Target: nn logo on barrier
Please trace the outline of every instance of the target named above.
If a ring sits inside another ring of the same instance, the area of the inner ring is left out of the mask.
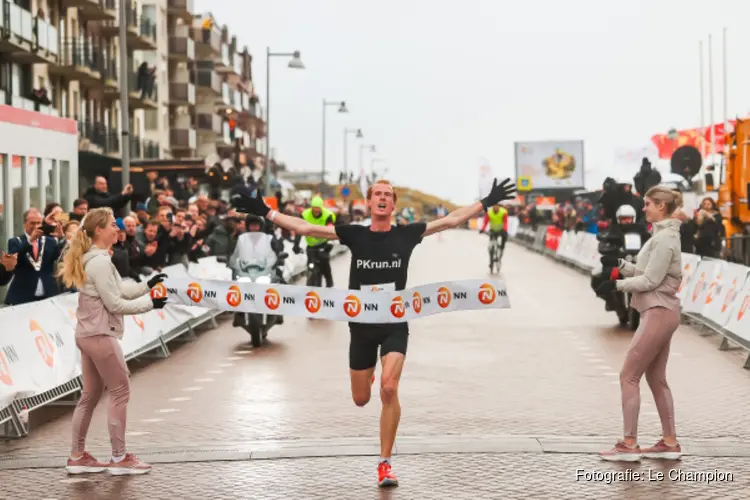
[[[266,292],[264,299],[265,304],[269,309],[274,310],[278,308],[280,304],[280,297],[279,292],[272,288],[268,288]]]
[[[135,323],[139,328],[143,333],[145,330],[145,325],[142,319],[136,315],[133,315],[132,317]]]
[[[228,290],[226,298],[227,303],[232,307],[237,307],[241,304],[242,300],[242,294],[240,288],[236,285],[231,285]]]
[[[29,328],[32,333],[35,333],[35,344],[42,359],[47,366],[51,368],[54,366],[54,358],[56,350],[53,344],[38,322],[31,318]]]
[[[731,287],[726,294],[724,302],[721,309],[722,314],[726,311],[729,306],[734,300],[737,295],[736,290],[737,282],[737,278],[735,278],[732,283]]]
[[[493,303],[497,297],[497,293],[494,287],[490,284],[485,283],[481,285],[478,294],[478,299],[481,303],[485,305],[489,305]]]
[[[11,386],[13,385],[13,381],[8,364],[3,353],[4,352],[0,352],[0,381],[6,385]]]
[[[166,286],[162,283],[157,283],[151,290],[151,298],[156,299],[167,298],[168,292]]]
[[[398,296],[393,298],[391,303],[390,310],[393,316],[399,319],[405,316],[406,312],[406,304],[401,296]]]
[[[196,303],[200,303],[203,297],[203,291],[201,286],[197,283],[193,282],[188,285],[187,291],[187,295],[192,301]]]

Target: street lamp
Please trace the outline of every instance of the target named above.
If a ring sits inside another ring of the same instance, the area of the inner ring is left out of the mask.
[[[348,173],[348,150],[347,139],[350,134],[356,134],[356,139],[361,139],[364,137],[361,129],[356,129],[344,128],[344,166],[343,173],[345,180]]]
[[[348,113],[345,101],[328,101],[323,98],[322,134],[321,171],[321,185],[325,183],[325,165],[326,143],[326,111],[329,106],[339,106],[338,113]]]
[[[267,78],[266,94],[266,133],[265,148],[266,156],[265,179],[265,193],[267,197],[271,191],[271,183],[270,130],[270,63],[271,57],[292,57],[288,64],[288,68],[299,69],[305,69],[300,56],[300,51],[296,51],[289,53],[272,53],[267,46],[267,70],[266,74]]]
[[[362,174],[363,170],[363,153],[365,148],[369,149],[371,153],[375,153],[376,151],[376,146],[372,144],[361,144],[360,146],[359,157],[359,166],[360,174]]]

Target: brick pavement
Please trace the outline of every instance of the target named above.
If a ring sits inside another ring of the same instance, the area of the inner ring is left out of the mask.
[[[412,324],[409,351],[401,392],[403,411],[400,436],[483,434],[618,436],[621,426],[617,374],[632,333],[615,329],[616,319],[592,293],[585,276],[510,243],[503,261],[512,310],[453,313],[425,318]],[[284,325],[271,331],[271,345],[255,351],[248,347],[248,335],[224,322],[219,329],[202,333],[197,341],[173,350],[172,357],[133,370],[133,395],[129,412],[129,448],[136,452],[160,448],[271,440],[377,437],[379,410],[377,396],[366,408],[356,408],[350,400],[347,359],[348,330],[345,324],[289,318]],[[685,325],[675,336],[668,373],[676,402],[679,435],[700,438],[725,437],[750,440],[748,372],[741,368],[744,358],[736,353],[716,351],[717,340],[701,337]],[[457,231],[447,234],[442,243],[431,237],[417,248],[411,261],[410,284],[487,276],[486,238],[470,232]],[[0,456],[66,454],[70,437],[70,410],[63,416],[33,430],[28,438],[0,445]],[[641,432],[653,436],[659,432],[658,419],[644,380]],[[106,449],[105,405],[101,405],[92,423],[89,448]],[[346,283],[348,256],[333,263],[337,286]]]
[[[632,465],[605,463],[590,455],[484,454],[457,455],[445,454],[399,457],[394,463],[402,484],[396,489],[379,490],[375,483],[376,458],[368,457],[338,457],[241,462],[221,462],[163,465],[147,476],[127,478],[114,478],[103,475],[69,479],[60,471],[20,471],[0,472],[0,484],[24,484],[23,490],[1,488],[0,499],[63,500],[113,499],[148,500],[183,498],[188,499],[361,499],[365,498],[402,499],[511,499],[538,498],[562,500],[587,498],[628,500],[661,498],[666,500],[745,499],[750,496],[750,459],[715,459],[692,457],[680,462],[647,462]],[[669,479],[669,470],[678,468],[689,473],[718,471],[734,477],[711,483]],[[629,469],[641,474],[642,480],[610,478],[604,474],[622,473],[623,478]],[[598,473],[597,480],[586,480],[585,473]]]

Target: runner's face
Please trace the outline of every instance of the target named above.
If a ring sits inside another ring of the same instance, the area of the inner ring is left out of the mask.
[[[371,213],[374,216],[389,216],[393,213],[394,207],[393,191],[392,187],[386,184],[375,184],[372,192],[372,196],[369,202]]]

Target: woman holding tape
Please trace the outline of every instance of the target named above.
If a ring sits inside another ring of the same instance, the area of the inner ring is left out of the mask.
[[[68,288],[75,287],[79,292],[75,338],[81,353],[83,390],[73,416],[72,452],[65,467],[69,474],[78,474],[108,471],[111,475],[131,475],[148,473],[152,467],[125,450],[125,436],[127,405],[130,397],[129,372],[118,340],[124,334],[123,315],[137,314],[164,307],[167,298],[153,299],[148,295],[151,288],[166,278],[164,274],[156,275],[146,283],[123,283],[111,260],[109,251],[118,238],[118,228],[110,208],[99,208],[90,210],[83,219],[79,230],[66,248],[59,274]],[[109,393],[108,425],[113,455],[109,463],[100,462],[85,450],[85,440],[93,413],[105,387]]]
[[[232,197],[232,203],[240,210],[259,215],[298,235],[339,240],[351,250],[349,289],[402,290],[406,287],[409,260],[413,250],[426,236],[459,226],[491,206],[514,197],[515,185],[508,178],[500,184],[495,181],[489,194],[486,198],[429,223],[416,223],[394,226],[390,223],[398,197],[389,181],[379,180],[366,193],[372,221],[370,227],[355,224],[334,226],[320,226],[270,210],[260,198],[252,198],[239,194]],[[383,486],[394,486],[399,483],[391,468],[391,456],[401,412],[398,396],[398,386],[402,371],[408,342],[408,323],[370,324],[350,323],[350,376],[352,396],[356,406],[365,406],[371,398],[371,386],[379,352],[382,369],[380,397],[382,404],[380,427],[381,457],[378,467],[378,485]]]
[[[648,458],[678,459],[681,455],[681,448],[676,437],[674,410],[672,394],[666,379],[666,370],[671,339],[680,323],[680,302],[676,295],[681,282],[681,265],[680,220],[671,216],[682,204],[682,194],[662,186],[655,186],[646,193],[644,211],[647,221],[653,224],[653,235],[640,251],[635,265],[612,257],[602,257],[602,264],[606,266],[617,266],[625,279],[605,282],[597,289],[597,295],[606,295],[615,290],[633,293],[632,305],[641,315],[640,325],[631,342],[620,376],[624,425],[624,439],[618,442],[613,449],[600,453],[602,459],[610,461],[638,461],[644,456]],[[644,374],[652,392],[661,422],[663,438],[652,447],[641,450],[637,442],[637,429],[640,406],[640,380]]]

